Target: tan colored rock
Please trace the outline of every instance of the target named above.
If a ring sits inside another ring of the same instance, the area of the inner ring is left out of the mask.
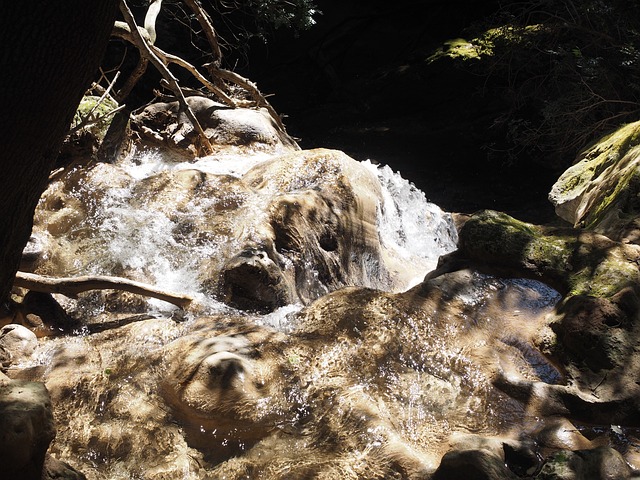
[[[230,108],[205,97],[191,96],[186,100],[201,125],[207,137],[217,153],[225,151],[247,152],[256,151],[267,151],[273,154],[300,149],[291,138],[279,128],[266,109]],[[145,142],[159,146],[179,158],[195,158],[200,154],[199,141],[196,132],[183,114],[179,112],[178,101],[152,103],[132,118],[132,128],[142,136]]]
[[[378,227],[380,205],[383,200],[379,180],[368,168],[339,151],[318,149],[292,153],[259,163],[241,177],[209,173],[196,169],[171,169],[167,164],[157,173],[139,180],[119,166],[97,164],[69,173],[47,190],[36,214],[34,232],[41,246],[32,268],[36,273],[61,277],[94,273],[99,266],[109,273],[152,284],[162,280],[163,271],[153,271],[148,261],[160,255],[172,270],[193,271],[198,285],[187,286],[238,308],[256,311],[269,311],[293,303],[307,304],[324,294],[345,286],[364,286],[399,291],[419,274],[416,266],[399,260],[381,242]],[[121,198],[126,198],[133,211],[126,216],[119,210]],[[94,252],[104,252],[106,264]]]
[[[10,373],[15,376],[45,381],[53,399],[58,426],[55,457],[77,467],[88,479],[142,477],[157,480],[169,478],[264,478],[270,480],[319,476],[327,479],[422,478],[434,471],[449,445],[449,437],[456,432],[481,431],[491,435],[508,437],[524,428],[525,408],[496,389],[492,378],[501,363],[515,357],[519,374],[525,379],[540,379],[536,364],[525,361],[526,350],[512,340],[518,333],[523,342],[532,337],[546,310],[525,311],[522,305],[535,300],[538,291],[467,272],[446,274],[402,294],[350,287],[324,296],[287,321],[289,334],[266,327],[267,318],[229,313],[179,322],[164,318],[150,318],[84,335],[45,338],[37,353],[43,361]],[[476,300],[471,284],[481,285],[483,302]]]
[[[9,353],[12,363],[16,363],[22,360],[29,359],[38,345],[38,340],[35,334],[29,329],[21,325],[15,324],[10,324],[0,328],[0,349],[3,349]]]
[[[640,192],[640,146],[638,140],[640,136],[640,122],[634,122],[623,126],[609,135],[599,140],[581,154],[574,165],[565,171],[552,188],[548,198],[555,205],[557,214],[575,226],[580,226],[605,235],[614,240],[640,244],[640,229],[638,196]]]

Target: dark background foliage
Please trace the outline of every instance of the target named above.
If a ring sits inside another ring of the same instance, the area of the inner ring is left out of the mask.
[[[224,63],[255,81],[284,118],[289,131],[306,148],[320,146],[341,149],[358,159],[370,158],[390,165],[410,179],[445,209],[463,211],[491,207],[533,220],[547,219],[552,213],[545,196],[554,180],[588,144],[623,123],[638,119],[640,43],[640,8],[637,2],[592,0],[458,1],[297,0],[293,2],[258,0],[237,0],[226,2],[205,2],[223,39]],[[158,23],[158,45],[200,64],[207,61],[207,52],[192,31],[198,28],[177,3],[166,3]],[[479,53],[475,58],[447,54],[447,41],[462,38]],[[137,89],[138,103],[149,100],[149,82]],[[144,2],[140,2],[139,15],[144,16]],[[111,57],[121,62],[122,51]]]

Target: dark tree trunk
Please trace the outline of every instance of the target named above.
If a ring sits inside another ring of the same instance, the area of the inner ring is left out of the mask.
[[[0,302],[6,302],[20,261],[22,251],[30,236],[33,214],[72,118],[84,92],[98,68],[113,26],[118,6],[119,0],[14,0],[2,3],[0,18],[0,156]]]

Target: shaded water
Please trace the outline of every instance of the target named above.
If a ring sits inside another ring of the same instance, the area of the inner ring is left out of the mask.
[[[556,383],[560,374],[530,346],[544,316],[558,300],[558,294],[538,282],[500,279],[472,273],[449,277],[437,286],[437,295],[421,290],[422,277],[436,266],[438,257],[455,249],[456,235],[450,216],[426,201],[425,195],[388,168],[362,162],[364,169],[375,174],[381,191],[376,207],[378,237],[385,255],[392,258],[403,279],[374,276],[361,279],[350,288],[326,294],[309,306],[289,304],[263,315],[235,310],[214,298],[203,281],[202,264],[210,261],[215,272],[249,240],[261,241],[269,192],[252,193],[238,183],[243,174],[266,158],[201,159],[195,163],[173,164],[154,152],[128,158],[117,170],[106,169],[87,183],[69,181],[69,197],[85,205],[86,217],[60,235],[45,221],[37,222],[47,245],[69,250],[47,254],[75,274],[123,275],[196,297],[196,305],[185,314],[160,301],[132,305],[121,299],[108,309],[103,294],[84,294],[78,301],[60,300],[85,326],[67,334],[42,339],[34,358],[12,368],[15,376],[44,380],[52,394],[59,431],[51,451],[93,479],[156,478],[304,478],[320,471],[327,478],[408,478],[435,467],[453,433],[506,434],[538,421],[527,416],[523,406],[492,388],[492,376],[502,369],[526,379]],[[172,187],[151,195],[144,185],[163,181],[164,172],[185,172],[172,177]],[[173,186],[182,182],[190,188],[195,180],[198,195],[188,196]],[[114,319],[124,320],[119,328],[91,328]],[[352,258],[353,262],[370,262],[370,258]],[[215,229],[206,221],[219,220]]]

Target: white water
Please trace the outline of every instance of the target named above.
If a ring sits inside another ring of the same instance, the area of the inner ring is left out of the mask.
[[[368,160],[362,163],[378,176],[382,189],[383,202],[379,209],[378,227],[381,241],[384,246],[394,251],[395,256],[410,265],[419,266],[420,272],[407,287],[413,286],[421,281],[427,273],[435,268],[439,257],[455,250],[457,243],[457,233],[450,215],[444,212],[435,204],[428,202],[424,193],[388,166],[377,166]]]
[[[366,399],[366,404],[401,407],[394,411],[394,424],[408,446],[422,447],[441,441],[460,424],[462,429],[478,429],[487,425],[491,411],[490,387],[474,354],[487,340],[461,339],[466,317],[456,322],[396,313],[379,317],[379,332],[390,332],[388,338],[380,341],[390,355],[370,377],[349,362],[364,358],[364,352],[372,345],[329,336],[318,345],[317,362],[306,365],[313,390],[335,391],[336,372],[346,372],[349,384],[342,395],[336,395],[337,409],[342,413],[350,409],[349,396]],[[233,243],[232,237],[198,239],[175,233],[187,219],[202,216],[216,199],[198,198],[182,211],[163,212],[157,209],[140,207],[134,184],[166,170],[200,169],[207,172],[241,177],[247,170],[266,158],[227,157],[222,160],[204,158],[195,163],[169,163],[153,152],[129,158],[125,163],[127,174],[136,182],[112,188],[100,198],[89,221],[93,233],[83,251],[95,252],[89,261],[78,266],[78,274],[119,274],[153,283],[165,289],[194,295],[207,312],[220,312],[225,306],[214,301],[206,294],[196,273],[201,262],[236,252],[241,245]],[[67,426],[64,438],[74,438],[86,428],[85,437],[99,438],[99,428],[119,427],[118,402],[128,403],[126,411],[139,412],[149,408],[149,393],[158,390],[155,381],[166,373],[143,362],[163,354],[163,349],[171,340],[191,331],[193,321],[178,323],[163,318],[150,325],[137,324],[109,343],[109,335],[59,337],[43,343],[33,366],[51,366],[56,349],[75,351],[99,351],[101,356],[84,394],[84,408],[108,398],[105,392],[113,390],[114,406],[103,418]],[[401,263],[419,270],[412,282],[416,283],[435,266],[439,256],[454,250],[456,243],[456,233],[449,215],[427,201],[425,195],[387,166],[377,167],[368,161],[362,163],[379,178],[383,199],[378,209],[378,230],[381,242]],[[152,458],[126,459],[127,466],[104,451],[91,447],[81,460],[99,473],[93,479],[137,478],[138,461],[145,466]],[[465,305],[481,307],[486,298],[507,283],[477,278],[473,289],[459,297]],[[257,323],[288,332],[294,327],[290,319],[300,309],[300,305],[287,305],[256,319]],[[365,450],[379,448],[390,434],[377,425],[360,432]],[[293,388],[290,403],[313,408],[314,400],[304,391]],[[237,213],[238,222],[246,222],[247,216],[260,215],[258,201],[254,199]],[[469,324],[481,331],[493,321],[482,314],[467,320]],[[116,439],[138,429],[142,422],[129,424],[125,419],[126,428],[109,432]],[[283,353],[285,360],[294,365],[301,360],[296,349]],[[187,459],[186,447],[173,443],[166,449]],[[166,312],[169,306],[162,302],[151,302],[156,311]],[[62,444],[61,448],[73,449],[69,445],[86,445],[77,440]],[[535,307],[544,308],[554,299],[544,299]],[[181,479],[197,478],[186,468]]]
[[[197,273],[202,262],[221,261],[240,251],[239,239],[229,236],[201,239],[189,234],[176,234],[184,225],[198,220],[219,198],[196,198],[182,211],[164,212],[155,208],[139,207],[145,199],[136,198],[135,185],[164,171],[196,170],[217,175],[228,175],[239,178],[252,167],[270,158],[266,155],[245,156],[205,157],[194,162],[174,163],[163,158],[159,153],[151,151],[133,154],[119,164],[131,179],[130,184],[109,189],[99,201],[91,200],[96,206],[87,222],[93,231],[85,251],[101,252],[82,261],[77,260],[75,274],[110,275],[123,275],[132,279],[151,283],[163,289],[191,295],[210,313],[225,307],[205,293]],[[407,271],[417,272],[403,288],[408,288],[420,282],[426,273],[435,268],[439,256],[456,249],[457,236],[450,215],[441,211],[437,206],[427,201],[424,193],[387,166],[378,167],[368,160],[361,163],[378,177],[381,186],[382,202],[378,208],[378,227],[381,244]],[[245,233],[259,223],[268,200],[258,196],[250,201],[243,199],[246,204],[233,220]],[[151,300],[151,308],[163,312],[173,307],[163,302]],[[273,319],[265,319],[265,323],[275,325],[285,321],[276,314]],[[361,286],[377,286],[374,279],[363,278]],[[250,237],[255,236],[259,239],[260,232],[249,232]],[[84,198],[91,198],[92,192],[84,192]],[[253,222],[247,217],[256,217]]]

